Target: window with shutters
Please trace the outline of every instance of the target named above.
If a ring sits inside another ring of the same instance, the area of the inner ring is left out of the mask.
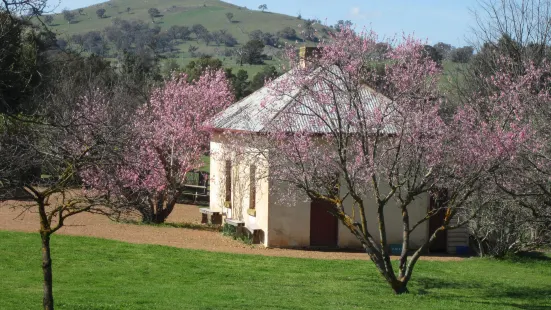
[[[249,205],[249,209],[255,209],[256,205],[256,166],[251,164],[250,169],[250,181],[249,179],[250,187],[250,192],[249,196],[250,200]]]
[[[231,199],[231,195],[232,183],[231,185],[232,179],[232,172],[231,174],[232,165],[231,160],[226,160],[225,165],[225,201],[230,203]]]

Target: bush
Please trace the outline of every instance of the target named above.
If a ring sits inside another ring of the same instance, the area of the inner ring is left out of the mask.
[[[249,35],[250,40],[253,41],[260,41],[267,45],[275,47],[277,47],[279,43],[278,40],[278,36],[268,32],[265,33],[260,30],[253,30]]]
[[[265,46],[263,42],[258,40],[251,40],[245,44],[243,48],[243,52],[239,60],[240,63],[257,64],[263,64],[263,55],[262,53]]]
[[[235,236],[237,232],[237,228],[234,226],[226,223],[223,225],[222,234],[225,236],[231,236],[231,237]]]
[[[290,27],[285,27],[285,28],[279,31],[278,34],[279,37],[289,40],[293,40],[297,39],[297,34],[296,30]]]
[[[464,46],[466,47],[457,48],[451,51],[450,53],[450,57],[453,62],[462,63],[468,63],[472,57],[474,52],[474,48],[470,46]]]
[[[106,11],[104,8],[101,8],[96,11],[96,16],[97,14],[98,18],[104,18]]]
[[[230,49],[226,48],[224,49],[220,52],[221,57],[222,56],[225,57],[232,57],[233,55],[233,51]]]
[[[226,223],[223,226],[222,230],[222,234],[225,236],[231,237],[235,240],[238,240],[246,244],[251,245],[252,245],[252,238],[249,234],[243,233],[245,234],[238,234],[237,231],[237,227],[234,226]]]
[[[541,216],[533,216],[536,214],[531,209],[523,207],[514,201],[508,201],[502,200],[501,202],[492,204],[482,209],[475,218],[470,221],[467,226],[472,240],[472,249],[480,256],[504,257],[508,255],[515,255],[524,251],[532,251],[551,244],[551,230],[550,223],[547,223]]]

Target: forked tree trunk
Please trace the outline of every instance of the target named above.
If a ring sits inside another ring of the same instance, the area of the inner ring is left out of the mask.
[[[408,281],[409,283],[409,277],[403,277],[397,278],[391,265],[389,269],[386,268],[382,254],[373,254],[375,251],[375,249],[369,247],[368,244],[364,243],[365,239],[362,235],[359,240],[363,243],[367,253],[370,257],[371,261],[374,263],[376,268],[379,273],[385,280],[391,288],[396,295],[405,294],[409,293],[407,286]],[[351,230],[353,233],[355,232]]]
[[[384,262],[374,262],[378,271],[388,284],[396,295],[405,294],[410,293],[407,287],[408,281],[409,283],[409,278],[403,277],[397,278],[394,272],[393,268],[387,269],[383,263]]]
[[[407,287],[407,283],[406,283],[399,281],[395,281],[395,282],[391,284],[391,286],[393,290],[396,295],[405,294],[409,293],[409,291]]]
[[[141,212],[142,216],[142,222],[147,223],[160,224],[164,223],[173,210],[180,193],[176,193],[174,196],[169,198],[163,195],[163,196],[155,200],[151,201],[149,205],[145,212]]]
[[[50,233],[41,232],[42,246],[42,261],[43,279],[44,277],[43,286],[43,306],[44,310],[53,310],[54,308],[53,292],[52,269],[52,262],[50,252]]]
[[[170,214],[172,212],[168,212],[168,209],[166,208],[161,209],[163,210],[157,210],[152,214],[152,218],[151,222],[155,224],[160,224],[164,223]],[[172,208],[169,210],[172,211]]]

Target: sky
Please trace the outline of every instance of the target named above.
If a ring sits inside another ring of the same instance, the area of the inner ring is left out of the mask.
[[[457,46],[467,45],[473,18],[470,10],[476,8],[477,0],[226,0],[236,5],[245,6],[250,9],[255,9],[261,4],[266,4],[269,11],[295,16],[300,13],[303,18],[316,18],[329,25],[334,24],[339,20],[350,20],[356,25],[357,29],[371,29],[378,33],[381,38],[391,38],[404,33],[409,34],[413,33],[416,37],[427,40],[430,45],[441,41]],[[50,4],[57,7],[56,12],[64,8],[74,9],[102,2],[98,0],[49,0]]]

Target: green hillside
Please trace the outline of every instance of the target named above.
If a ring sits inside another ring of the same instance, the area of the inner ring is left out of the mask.
[[[198,58],[190,53],[189,47],[193,46],[197,48],[196,54],[209,55],[220,59],[225,67],[231,68],[236,72],[240,69],[247,70],[250,79],[257,73],[263,69],[264,65],[237,64],[236,56],[231,54],[250,40],[250,33],[256,30],[275,35],[284,28],[289,27],[296,31],[298,37],[292,42],[280,37],[278,47],[266,46],[264,53],[273,58],[265,61],[265,65],[279,65],[279,59],[278,54],[284,44],[297,42],[301,45],[316,45],[313,41],[305,40],[303,33],[305,22],[297,17],[243,7],[217,0],[113,0],[72,11],[76,17],[70,24],[61,13],[53,15],[53,20],[50,24],[50,29],[56,33],[59,38],[64,39],[70,42],[73,35],[78,34],[82,35],[92,31],[102,32],[117,19],[128,21],[144,21],[150,28],[159,27],[161,32],[166,32],[173,26],[186,26],[190,28],[196,24],[201,24],[211,33],[222,30],[232,35],[238,41],[235,46],[230,47],[212,42],[208,44],[193,35],[187,40],[177,40],[172,51],[168,53],[162,52],[165,58],[160,65],[167,64],[169,60],[174,61],[181,67]],[[464,65],[451,62],[447,59],[444,63],[445,74],[442,78],[442,84],[447,83],[448,79],[456,70],[460,70]],[[313,26],[316,31],[315,36],[319,39],[328,38],[328,27],[315,23]],[[147,11],[152,8],[156,8],[161,13],[153,21]],[[114,58],[118,51],[112,49],[103,57]],[[105,9],[105,14],[103,18],[99,18],[95,12],[99,9]],[[226,16],[227,12],[233,14],[233,18],[230,22]]]
[[[229,67],[246,69],[250,76],[262,69],[262,66],[245,65],[241,68],[232,57],[222,55],[223,50],[234,50],[249,41],[249,33],[255,30],[274,34],[286,27],[291,27],[297,31],[299,41],[301,41],[301,27],[304,22],[296,17],[269,12],[263,12],[242,7],[216,0],[150,0],[146,1],[124,0],[113,0],[84,8],[81,13],[74,9],[75,18],[71,23],[67,22],[61,13],[55,15],[50,27],[60,38],[68,40],[75,34],[84,34],[91,31],[102,31],[113,23],[116,18],[129,21],[134,20],[139,20],[149,23],[151,27],[159,26],[163,32],[175,25],[191,27],[195,24],[201,24],[211,32],[223,30],[234,36],[238,43],[235,47],[227,47],[212,43],[208,45],[202,41],[194,39],[176,44],[177,53],[172,53],[171,58],[175,58],[182,66],[194,59],[188,52],[189,45],[193,45],[198,48],[198,52],[222,59],[225,66]],[[148,13],[149,8],[157,8],[161,15],[153,22]],[[277,48],[266,46],[265,53],[269,55],[277,54]],[[105,9],[105,18],[100,18],[96,15],[96,11],[101,8]],[[226,13],[232,13],[234,17],[231,23],[226,17]],[[318,31],[317,37],[322,38],[328,35]],[[318,24],[313,27],[318,30],[322,30],[324,26]],[[290,41],[280,38],[281,45]],[[276,64],[277,60],[265,62],[269,64]],[[315,44],[309,40],[306,44]]]
[[[163,16],[159,18],[156,24],[165,30],[174,25],[185,25],[190,26],[198,23],[202,24],[211,31],[226,29],[241,42],[248,40],[248,33],[257,29],[267,32],[276,32],[287,26],[294,28],[299,32],[301,21],[295,17],[279,14],[248,9],[217,0],[152,0],[146,1],[124,0],[114,0],[83,8],[83,15],[77,14],[75,21],[71,24],[64,20],[62,14],[55,14],[52,29],[60,35],[68,35],[96,30],[100,31],[111,24],[112,20],[117,17],[124,20],[142,20],[152,22],[147,11],[151,8],[157,8]],[[105,18],[98,18],[95,12],[100,8],[106,9]],[[229,22],[225,15],[228,11],[234,15],[233,22]],[[126,11],[128,7],[132,8],[130,12]]]

